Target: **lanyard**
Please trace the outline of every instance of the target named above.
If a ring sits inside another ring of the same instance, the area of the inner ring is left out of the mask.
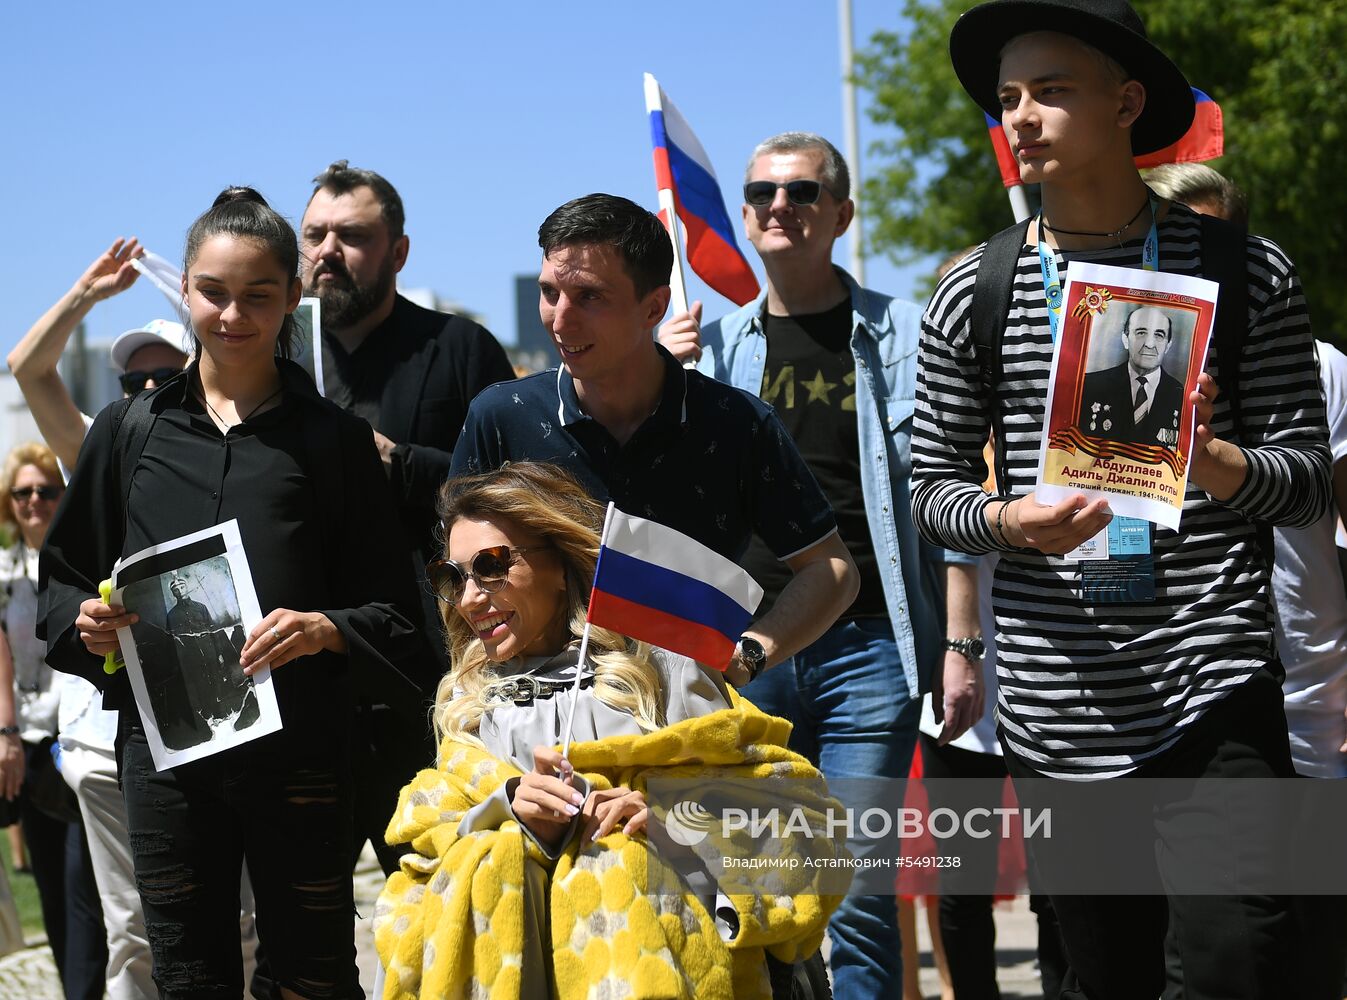
[[[1044,243],[1041,210],[1038,219],[1038,251],[1049,315],[1050,328],[1054,344],[1057,339],[1064,294],[1060,281],[1056,253]],[[1156,200],[1152,194],[1149,200],[1151,219],[1150,228],[1142,249],[1142,268],[1148,271],[1158,271],[1158,241],[1156,224],[1157,208]]]

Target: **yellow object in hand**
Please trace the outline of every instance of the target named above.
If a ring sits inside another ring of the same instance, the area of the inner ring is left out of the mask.
[[[103,668],[106,674],[111,675],[121,668],[122,664],[117,661],[114,652],[107,652],[105,656]],[[99,585],[99,594],[104,604],[109,604],[112,591],[112,580],[104,580]]]

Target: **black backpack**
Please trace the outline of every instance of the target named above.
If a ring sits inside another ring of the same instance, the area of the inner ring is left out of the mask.
[[[1028,218],[990,237],[983,251],[976,275],[970,318],[973,342],[991,414],[994,471],[998,490],[1004,496],[1008,479],[1003,418],[996,404],[996,389],[1002,377],[1002,344],[1020,252],[1025,243],[1030,222]],[[1245,440],[1240,403],[1239,366],[1248,332],[1248,280],[1244,229],[1214,216],[1201,215],[1201,244],[1202,276],[1220,285],[1219,304],[1212,336],[1220,364],[1214,375],[1229,408],[1236,442]],[[1255,520],[1259,548],[1270,572],[1274,547],[1271,524]]]

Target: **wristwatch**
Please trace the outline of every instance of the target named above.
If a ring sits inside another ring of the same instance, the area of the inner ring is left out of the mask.
[[[0,727],[0,737],[18,735],[20,734],[20,728],[16,725],[5,726]]]
[[[749,670],[749,683],[756,679],[766,667],[767,654],[764,647],[759,641],[747,635],[741,635],[735,647],[735,657]]]
[[[974,664],[978,663],[983,659],[986,649],[983,637],[979,636],[944,640],[944,648],[959,653]]]

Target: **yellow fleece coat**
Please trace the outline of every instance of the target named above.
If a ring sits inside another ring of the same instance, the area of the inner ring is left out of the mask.
[[[618,830],[594,844],[573,839],[556,862],[548,860],[516,821],[459,837],[458,826],[463,814],[520,771],[469,741],[447,737],[441,748],[441,767],[421,772],[402,792],[386,840],[413,846],[377,901],[374,920],[376,946],[387,973],[384,1000],[475,997],[518,998],[525,929],[523,889],[527,861],[547,869],[552,952],[551,977],[560,1000],[585,1000],[592,997],[651,998],[770,998],[763,949],[788,962],[808,957],[820,946],[826,923],[842,896],[819,894],[812,871],[772,872],[770,894],[729,894],[741,924],[733,941],[724,943],[700,899],[662,864],[641,833],[629,839]],[[623,785],[643,792],[650,777],[702,781],[768,779],[777,791],[786,778],[794,801],[816,818],[834,805],[818,771],[784,746],[791,726],[732,694],[732,707],[639,736],[619,736],[571,746],[570,762],[597,789]],[[779,851],[837,856],[842,847],[816,837],[806,845],[787,837],[773,843]],[[724,857],[734,857],[734,844],[722,843]]]

